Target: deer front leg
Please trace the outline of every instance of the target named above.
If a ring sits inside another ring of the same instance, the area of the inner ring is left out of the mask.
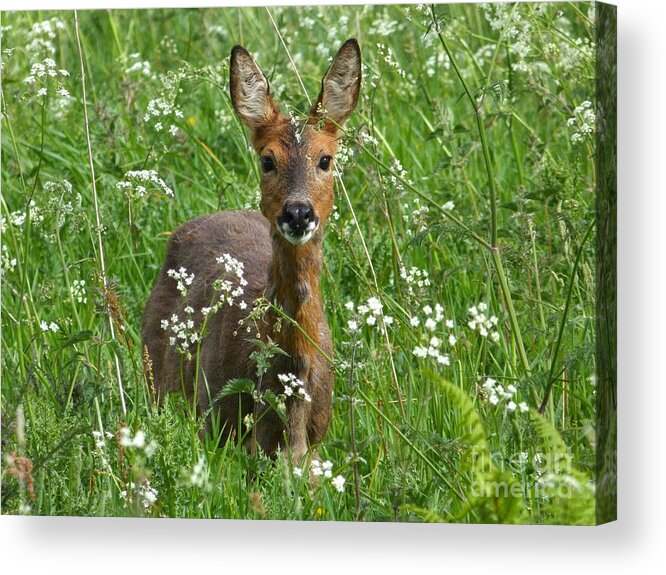
[[[299,463],[302,461],[308,449],[308,441],[307,426],[310,415],[311,404],[301,397],[292,397],[287,406],[287,433],[288,447],[294,462]]]

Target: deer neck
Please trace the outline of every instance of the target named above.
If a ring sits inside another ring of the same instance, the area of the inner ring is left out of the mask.
[[[292,359],[296,375],[305,377],[312,364],[312,357],[317,351],[310,340],[321,346],[320,336],[323,307],[320,290],[320,280],[323,260],[322,241],[323,236],[321,228],[310,241],[301,246],[292,245],[282,238],[277,231],[273,231],[273,257],[269,274],[267,294],[270,301],[280,308],[287,316],[296,321],[303,331],[283,319],[280,331],[274,337],[282,349],[288,353]],[[279,316],[276,312],[273,318],[274,322],[278,320]]]

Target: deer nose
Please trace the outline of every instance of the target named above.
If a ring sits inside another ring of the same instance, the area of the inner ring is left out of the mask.
[[[278,219],[279,226],[288,228],[289,232],[295,236],[300,236],[313,229],[316,224],[316,220],[313,208],[309,203],[290,203],[285,206],[281,215]]]

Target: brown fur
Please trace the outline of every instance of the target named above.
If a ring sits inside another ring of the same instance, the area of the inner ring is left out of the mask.
[[[232,52],[230,89],[235,110],[250,132],[256,152],[273,160],[276,169],[262,175],[260,212],[221,212],[191,220],[174,233],[169,243],[165,262],[144,310],[142,335],[157,393],[182,392],[196,403],[199,414],[208,412],[210,402],[231,378],[256,379],[256,366],[249,356],[256,348],[239,322],[247,315],[252,302],[263,295],[298,323],[307,336],[287,322],[275,331],[276,314],[270,310],[257,327],[262,340],[273,339],[288,355],[275,357],[261,387],[279,393],[285,389],[276,376],[281,373],[293,373],[303,382],[312,399],[311,403],[295,397],[288,398],[286,430],[277,414],[262,406],[257,418],[256,441],[269,454],[286,443],[297,458],[305,454],[309,445],[321,442],[330,424],[333,382],[332,368],[308,337],[330,357],[333,347],[320,293],[323,229],[333,209],[333,167],[323,171],[318,164],[324,155],[334,157],[337,148],[338,128],[349,116],[357,102],[360,85],[360,52],[354,39],[344,43],[322,83],[322,91],[317,102],[326,102],[329,94],[335,108],[329,116],[321,117],[315,104],[309,120],[299,127],[283,115],[271,97],[267,81],[246,50],[237,46]],[[198,388],[196,382],[196,345],[191,348],[193,359],[188,361],[168,343],[169,336],[160,323],[174,314],[185,318],[184,307],[193,307],[196,327],[203,325],[202,307],[209,306],[214,295],[213,282],[220,276],[220,266],[214,260],[225,252],[244,263],[246,285],[243,299],[250,305],[246,311],[236,306],[223,308],[209,318],[206,333],[201,343]],[[287,201],[310,202],[320,223],[312,238],[301,246],[289,243],[275,225]],[[211,410],[224,427],[223,439],[238,435],[238,422],[255,409],[251,396],[234,394],[224,397]],[[176,283],[166,271],[183,267],[195,277],[185,300],[177,290]]]

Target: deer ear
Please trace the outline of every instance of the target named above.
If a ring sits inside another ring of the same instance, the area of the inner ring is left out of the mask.
[[[358,43],[355,39],[349,39],[342,46],[335,57],[322,81],[321,91],[317,101],[312,111],[312,115],[320,118],[324,116],[338,126],[342,126],[347,120],[355,108],[359,97],[361,80],[361,55]]]
[[[241,121],[252,131],[269,122],[276,116],[279,111],[270,94],[270,88],[267,80],[262,72],[250,55],[242,46],[237,45],[232,49],[230,71],[230,93],[233,106]]]

